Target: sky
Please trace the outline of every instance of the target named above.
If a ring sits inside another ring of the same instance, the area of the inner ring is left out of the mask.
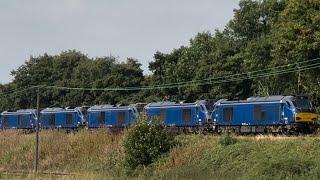
[[[216,29],[223,29],[228,22],[233,16],[233,9],[238,8],[238,4],[239,0],[53,0],[30,0],[26,1],[18,0],[2,0],[0,3],[0,83],[3,84],[12,81],[11,71],[19,67],[32,56],[38,56],[46,53],[52,55],[58,54],[65,50],[74,49],[82,52],[86,54],[90,57],[99,57],[112,55],[119,58],[120,61],[130,57],[138,59],[143,66],[141,66],[147,74],[148,62],[153,61],[153,56],[156,51],[167,53],[183,45],[188,45],[190,38],[194,37],[198,32],[209,31],[213,31]]]

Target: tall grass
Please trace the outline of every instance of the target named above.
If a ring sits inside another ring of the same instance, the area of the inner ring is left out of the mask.
[[[275,137],[271,136],[243,137],[238,138],[238,142],[230,146],[224,146],[219,143],[219,138],[210,136],[193,136],[191,137],[184,137],[190,142],[174,150],[169,157],[165,157],[162,164],[159,164],[154,175],[159,176],[164,179],[169,178],[173,178],[184,179],[182,178],[195,179],[201,177],[205,179],[287,179],[319,179],[320,177],[320,138],[316,137]]]
[[[219,141],[221,137],[217,136],[191,135],[182,135],[176,137],[178,145],[172,149],[168,155],[162,157],[156,162],[147,167],[137,170],[135,174],[137,179],[144,178],[169,179],[320,179],[320,136],[310,137],[261,136],[243,137],[237,137],[237,143],[226,146],[222,145]],[[40,134],[40,171],[53,172],[65,172],[79,174],[79,176],[59,176],[59,178],[66,179],[78,179],[127,178],[123,170],[124,151],[122,145],[126,133],[112,134],[100,129],[100,131],[84,131],[74,134],[65,134],[64,132],[50,131],[42,131]],[[34,159],[34,134],[25,135],[11,131],[0,132],[0,172],[5,170],[12,171],[20,170],[27,171],[32,171]],[[21,178],[40,179],[56,178],[56,176],[40,175],[35,177],[34,175],[26,175]],[[7,178],[7,175],[0,175],[0,177]]]
[[[121,143],[124,137],[124,134],[112,134],[102,130],[100,131],[83,131],[73,134],[74,133],[66,134],[65,132],[51,131],[42,131],[40,134],[40,171],[61,172],[103,172],[112,175],[117,175],[121,169],[121,162],[123,158],[123,150]],[[34,166],[34,153],[35,141],[34,134],[26,135],[8,131],[8,132],[0,132],[0,170],[16,171],[14,170],[32,171]]]

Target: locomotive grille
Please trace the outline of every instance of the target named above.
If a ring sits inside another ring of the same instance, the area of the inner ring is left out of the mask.
[[[49,117],[48,121],[48,125],[55,125],[55,114],[51,114]]]
[[[122,127],[123,123],[124,125],[125,119],[125,112],[119,112],[118,114],[117,125],[118,127]]]
[[[224,108],[223,111],[223,116],[225,121],[232,121],[233,117],[233,108],[231,107],[226,107],[228,108]]]
[[[160,112],[159,120],[160,122],[164,122],[166,117],[166,110],[165,109],[161,109]]]
[[[66,125],[72,125],[73,123],[73,118],[72,114],[66,114]]]
[[[105,120],[106,114],[105,112],[101,112],[98,117],[98,124],[100,125],[104,125],[105,124]]]
[[[4,116],[3,118],[2,127],[7,127],[9,124],[9,117],[8,116]]]
[[[182,114],[182,121],[185,122],[189,122],[191,119],[191,109],[183,109]]]

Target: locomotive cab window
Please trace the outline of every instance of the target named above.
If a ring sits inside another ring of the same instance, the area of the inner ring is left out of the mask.
[[[233,108],[231,107],[227,107],[229,108],[224,108],[223,111],[223,116],[225,121],[232,121],[233,119]]]
[[[166,114],[166,113],[165,109],[160,109],[160,113],[159,120],[162,122],[164,122]]]
[[[202,112],[206,111],[205,110],[205,107],[204,109],[203,105],[200,106]]]
[[[187,122],[191,121],[191,109],[183,109],[182,112],[182,120],[183,122]]]
[[[260,105],[254,105],[254,120],[264,120],[266,117],[265,111],[262,110],[262,106]]]
[[[71,114],[66,114],[66,118],[65,116],[66,120],[66,125],[72,125],[73,123],[73,115]]]
[[[101,124],[99,125],[104,124],[105,124],[106,112],[100,112],[99,116],[98,117],[98,124]]]
[[[287,100],[286,103],[289,108],[291,108],[291,106],[289,102]]]

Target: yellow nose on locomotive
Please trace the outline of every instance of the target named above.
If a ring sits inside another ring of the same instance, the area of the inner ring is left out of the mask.
[[[318,119],[318,115],[314,113],[297,113],[296,115],[295,122],[304,123],[316,122]]]

